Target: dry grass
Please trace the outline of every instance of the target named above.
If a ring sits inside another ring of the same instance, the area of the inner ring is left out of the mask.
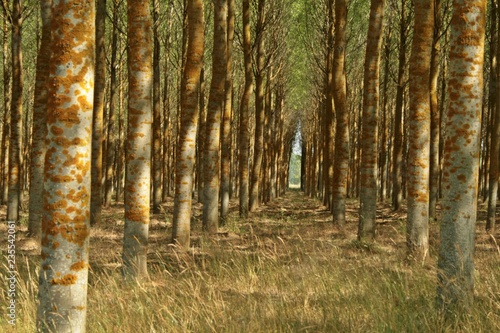
[[[121,233],[123,229],[122,205],[105,211],[104,223],[93,230],[91,236],[91,268],[89,284],[87,332],[375,332],[500,332],[500,251],[493,239],[478,228],[476,255],[476,297],[474,311],[457,323],[444,323],[435,311],[437,224],[432,224],[430,259],[422,265],[405,265],[405,214],[392,212],[388,206],[380,205],[377,243],[368,245],[356,241],[357,216],[356,201],[349,202],[347,227],[343,233],[332,226],[330,214],[315,200],[302,197],[299,192],[292,191],[245,220],[239,219],[236,207],[232,207],[227,224],[216,238],[207,238],[200,231],[200,205],[196,205],[193,221],[193,246],[189,254],[180,255],[168,242],[171,232],[172,203],[165,204],[165,213],[152,216],[149,261],[150,279],[134,285],[124,283],[120,274]],[[25,228],[21,227],[18,234],[18,253],[19,279],[17,332],[34,332],[35,326],[38,249],[36,243],[24,237]],[[0,332],[10,332],[3,314],[0,320]],[[4,291],[0,296],[1,304],[6,304],[6,295]],[[4,249],[4,229],[0,229]]]

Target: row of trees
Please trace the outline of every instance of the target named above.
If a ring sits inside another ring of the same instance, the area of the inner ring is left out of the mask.
[[[443,1],[439,0],[395,1],[371,0],[365,58],[359,59],[359,15],[366,12],[360,4],[351,1],[350,16],[346,15],[346,4],[340,0],[315,3],[311,15],[320,23],[313,28],[317,40],[325,45],[313,54],[318,69],[315,73],[324,80],[315,80],[316,96],[308,117],[303,117],[302,136],[304,140],[302,160],[306,165],[303,176],[303,188],[308,195],[321,197],[325,205],[332,210],[334,223],[341,227],[345,224],[345,199],[349,196],[360,198],[358,240],[371,242],[376,236],[376,204],[391,197],[394,210],[400,210],[404,196],[407,200],[407,245],[409,258],[418,262],[425,261],[429,251],[429,219],[437,219],[436,207],[438,198],[442,197],[441,240],[439,258],[439,301],[446,309],[471,304],[473,285],[473,255],[477,202],[480,186],[489,205],[487,231],[494,233],[498,175],[498,135],[496,131],[498,74],[496,65],[499,15],[497,3],[492,1],[486,25],[486,1]],[[483,52],[487,27],[489,32],[486,57]],[[483,75],[490,79],[491,85],[483,85]],[[324,13],[329,13],[326,20],[318,20]],[[348,88],[346,96],[346,75]]]
[[[147,275],[147,246],[150,205],[157,214],[168,195],[174,195],[173,241],[181,249],[189,248],[193,191],[203,206],[203,229],[213,235],[227,218],[229,197],[239,195],[241,217],[281,194],[288,184],[288,168],[295,131],[300,128],[302,139],[303,188],[308,195],[320,196],[332,210],[334,223],[344,226],[346,197],[360,195],[359,239],[370,242],[376,235],[376,202],[392,193],[394,208],[399,209],[404,194],[408,200],[408,247],[410,256],[423,261],[428,253],[428,221],[434,216],[438,189],[442,186],[442,235],[439,263],[439,300],[448,310],[471,302],[473,285],[473,242],[480,154],[481,140],[498,142],[489,126],[481,127],[481,117],[496,119],[496,102],[493,96],[484,108],[482,83],[486,1],[454,2],[452,11],[438,0],[389,2],[372,0],[370,8],[359,2],[295,0],[290,4],[282,0],[215,0],[208,5],[203,1],[114,1],[40,0],[40,6],[15,0],[10,8],[3,2],[4,51],[3,62],[3,146],[10,141],[9,150],[1,153],[7,220],[19,220],[23,189],[30,188],[29,232],[42,236],[42,262],[40,286],[40,328],[59,331],[83,330],[85,320],[89,232],[91,224],[100,223],[101,207],[110,205],[113,191],[125,204],[123,261],[125,277],[133,279]],[[24,19],[37,23],[39,15],[42,25],[32,24],[29,36],[39,31],[34,99],[23,85],[23,36]],[[490,158],[490,189],[496,191],[498,152],[492,147],[481,160]],[[490,17],[490,55],[496,56],[497,10],[493,5]],[[496,194],[489,193],[492,207],[489,228],[493,231]],[[489,79],[495,82],[497,74],[491,57]],[[366,45],[365,57],[359,57],[359,48]],[[32,117],[21,108],[34,109]],[[482,175],[488,174],[485,162]]]
[[[173,242],[183,249],[189,248],[192,197],[194,189],[204,206],[203,228],[210,234],[217,233],[220,217],[222,224],[227,216],[229,197],[242,192],[240,214],[244,216],[283,192],[287,183],[288,163],[295,126],[285,103],[289,65],[284,47],[287,39],[284,24],[288,18],[284,2],[242,2],[243,26],[237,33],[242,45],[240,58],[232,56],[235,27],[235,1],[214,1],[213,10],[202,1],[166,2],[116,1],[40,1],[40,6],[18,0],[11,8],[3,1],[4,47],[11,46],[11,52],[4,52],[4,116],[2,132],[11,144],[1,159],[4,169],[10,172],[3,185],[7,192],[8,220],[20,220],[23,189],[29,189],[29,233],[42,239],[42,260],[39,297],[39,324],[41,331],[82,331],[85,322],[88,261],[88,243],[90,226],[101,222],[101,208],[111,204],[112,191],[125,202],[125,224],[123,248],[123,272],[126,278],[139,278],[147,275],[147,247],[150,206],[156,214],[168,195],[174,194]],[[22,76],[32,68],[22,61],[22,28],[25,20],[38,21],[35,11],[42,19],[30,33],[39,32],[36,65],[35,93],[23,89]],[[244,62],[245,92],[239,90],[241,76],[232,63]],[[209,95],[205,96],[205,76],[211,81]],[[21,111],[23,106],[34,109],[33,114]],[[204,21],[213,22],[213,31]],[[252,13],[254,9],[258,12],[253,22]],[[6,38],[10,26],[12,39]],[[34,103],[28,102],[34,94]]]

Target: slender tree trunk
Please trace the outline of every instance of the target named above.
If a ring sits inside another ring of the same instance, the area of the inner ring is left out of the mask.
[[[366,50],[363,101],[362,145],[361,164],[361,172],[360,213],[358,235],[359,240],[369,240],[375,238],[376,202],[377,204],[377,149],[378,143],[377,132],[377,128],[379,101],[379,80],[380,54],[383,31],[384,0],[371,0],[370,20]]]
[[[441,222],[440,247],[438,265],[438,302],[448,318],[467,314],[472,307],[474,283],[474,263],[473,258],[476,215],[477,209],[477,191],[480,147],[481,109],[483,94],[483,66],[486,0],[470,1],[455,0],[453,4],[453,14],[451,22],[451,37],[450,41],[448,90],[449,102],[447,117],[443,170],[443,217]]]
[[[323,146],[324,156],[323,179],[325,184],[324,193],[323,204],[327,207],[333,210],[333,203],[334,181],[333,179],[334,175],[334,119],[335,115],[334,100],[335,96],[334,69],[335,54],[334,50],[335,32],[335,22],[336,24],[335,14],[334,1],[328,1],[328,49],[326,57],[326,72],[325,95],[325,111],[323,124],[324,136],[324,141]]]
[[[434,0],[414,0],[415,14],[414,35],[413,40],[409,74],[410,86],[409,133],[410,141],[407,172],[408,178],[408,196],[407,243],[409,256],[420,262],[426,258],[429,247],[428,241],[429,235],[429,170],[430,148],[430,116],[431,112],[430,99],[430,76],[431,56],[433,44],[434,12]]]
[[[197,146],[196,179],[195,186],[197,186],[198,192],[198,202],[203,203],[204,201],[204,170],[205,162],[204,164],[205,152],[204,150],[206,141],[206,131],[207,111],[205,105],[205,94],[204,92],[206,87],[205,78],[205,73],[204,66],[202,63],[201,76],[200,74],[199,98],[197,106],[197,112],[199,112],[198,124],[197,141]]]
[[[165,60],[164,75],[163,108],[164,112],[163,117],[164,120],[163,125],[163,150],[164,148],[163,157],[163,171],[162,173],[163,177],[162,200],[164,203],[170,194],[170,173],[173,168],[170,167],[171,143],[172,134],[171,129],[172,128],[171,123],[171,105],[170,90],[171,92],[170,75],[172,72],[170,65],[172,38],[172,22],[173,6],[171,2],[168,3],[168,14],[167,21],[169,25],[166,34]]]
[[[91,225],[99,224],[101,222],[102,200],[103,158],[103,121],[105,100],[106,80],[106,65],[105,40],[106,0],[98,0],[96,4],[96,51],[95,74],[94,100],[93,121],[92,144],[92,168],[91,177],[92,181],[91,210]]]
[[[192,198],[193,178],[196,150],[195,146],[198,121],[198,114],[197,109],[201,70],[204,47],[204,17],[203,0],[194,0],[188,2],[189,37],[188,41],[186,62],[183,74],[181,94],[181,125],[179,129],[179,145],[177,146],[176,175],[176,182],[174,202],[173,229],[173,242],[178,244],[182,248],[187,249],[190,245],[190,231]]]
[[[226,78],[227,60],[227,0],[216,0],[214,8],[214,35],[213,58],[213,72],[207,113],[206,132],[206,142],[204,152],[204,194],[203,217],[203,229],[211,234],[217,233],[219,221],[219,214],[218,210],[219,198],[219,171],[220,163],[219,159],[220,143],[220,134],[221,116],[224,105],[225,95],[224,91]]]
[[[37,332],[85,332],[87,307],[87,287],[89,259],[90,211],[91,181],[90,177],[91,157],[93,94],[95,38],[95,1],[66,1],[54,0],[52,8],[51,37],[50,80],[47,109],[47,151],[45,163],[43,196],[44,206],[42,225],[42,259],[39,283],[39,299]]]
[[[333,221],[340,226],[344,226],[346,222],[345,216],[346,206],[348,171],[349,173],[349,120],[346,93],[345,59],[346,37],[347,9],[347,4],[345,0],[336,0],[335,5],[335,41],[333,69],[334,77],[334,95],[336,118],[335,144],[333,189]]]
[[[160,49],[159,30],[160,4],[159,0],[153,0],[153,37],[154,41],[153,66],[153,153],[152,157],[153,167],[153,213],[158,214],[161,210],[162,193],[161,188],[161,165],[162,161],[161,146],[161,91],[160,86],[161,82],[160,69]],[[166,136],[169,133],[165,133]]]
[[[228,214],[229,206],[231,179],[231,138],[231,122],[233,110],[233,102],[232,98],[233,92],[232,54],[233,52],[235,0],[228,0],[227,25],[227,52],[225,90],[225,103],[223,113],[223,122],[221,134],[222,134],[221,140],[222,144],[221,155],[221,223],[224,224]]]
[[[430,169],[429,194],[429,217],[435,219],[436,219],[436,206],[439,194],[439,187],[440,159],[439,150],[441,133],[440,132],[441,125],[440,114],[440,110],[438,102],[438,87],[439,71],[440,67],[439,63],[440,59],[440,46],[439,42],[441,31],[441,0],[435,0],[434,13],[434,23],[433,46],[431,56],[430,81],[430,95],[431,117]]]
[[[113,185],[114,163],[115,158],[119,159],[116,149],[118,145],[116,143],[116,137],[120,135],[120,130],[117,135],[114,129],[117,109],[117,99],[119,94],[118,79],[118,72],[120,66],[117,60],[118,48],[118,28],[119,20],[120,0],[113,0],[113,25],[111,41],[111,52],[110,75],[110,85],[109,104],[107,128],[106,171],[105,184],[104,207],[111,207]],[[120,182],[120,178],[116,177],[117,184]]]
[[[2,190],[0,194],[1,196],[1,203],[6,204],[8,200],[8,188],[9,170],[8,166],[9,162],[9,147],[10,125],[11,92],[11,67],[10,56],[8,38],[7,14],[4,13],[5,17],[3,25],[3,89],[4,112],[3,117],[2,139],[1,154],[2,158],[1,162]]]
[[[400,208],[403,200],[402,187],[402,175],[403,153],[403,123],[404,95],[405,85],[404,80],[407,63],[406,56],[406,47],[408,31],[408,18],[406,14],[406,0],[403,0],[401,13],[400,32],[399,59],[396,95],[393,139],[394,137],[392,161],[393,165],[392,172],[392,197],[393,209],[397,212]]]
[[[243,43],[245,75],[245,84],[240,106],[239,125],[239,180],[240,184],[239,211],[240,217],[247,217],[249,208],[249,161],[250,139],[249,116],[249,108],[250,98],[253,88],[252,57],[250,19],[250,11],[249,0],[243,0],[243,9],[242,13],[243,25]]]
[[[493,121],[491,132],[490,165],[488,207],[486,226],[486,231],[493,235],[495,231],[496,217],[496,212],[498,193],[499,164],[500,154],[500,99],[499,70],[497,62],[500,55],[500,48],[498,45],[498,37],[500,37],[500,29],[497,33],[496,28],[498,24],[497,18],[500,16],[500,10],[497,1],[492,1],[492,23],[491,25],[492,39],[495,38],[495,47],[492,47],[492,66],[490,90],[490,102],[494,104],[491,108]],[[496,37],[493,34],[498,33]]]
[[[47,133],[46,123],[47,103],[48,95],[47,90],[48,88],[47,83],[49,79],[49,71],[51,31],[50,30],[52,0],[42,0],[40,4],[42,20],[42,34],[40,50],[37,59],[37,71],[35,89],[35,97],[34,102],[32,140],[31,152],[29,210],[29,233],[37,239],[41,237],[41,226],[43,210],[43,180],[45,157],[46,150],[45,141]]]
[[[22,187],[21,189],[22,169],[22,122],[23,90],[23,81],[22,38],[22,27],[23,23],[22,12],[22,0],[13,0],[12,21],[12,40],[11,44],[13,76],[12,77],[12,97],[10,117],[11,126],[10,131],[9,158],[9,172],[7,212],[7,221],[16,221],[19,219],[21,202],[20,202]]]
[[[127,133],[125,195],[124,200],[125,206],[125,225],[123,247],[123,273],[126,278],[139,278],[147,276],[147,248],[150,213],[151,149],[151,123],[152,119],[151,100],[152,76],[153,72],[152,65],[152,47],[151,14],[148,1],[136,0],[127,0],[128,22],[128,77],[129,87],[128,110],[128,124]]]
[[[256,37],[257,51],[255,80],[256,84],[255,95],[255,129],[254,152],[254,159],[252,169],[249,199],[249,210],[254,211],[259,207],[259,186],[261,174],[261,170],[263,155],[263,148],[264,144],[263,140],[264,128],[264,60],[264,20],[265,0],[258,0],[258,14],[256,28]]]

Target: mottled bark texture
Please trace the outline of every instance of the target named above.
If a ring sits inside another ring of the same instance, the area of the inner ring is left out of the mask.
[[[371,4],[364,71],[364,82],[362,124],[360,179],[361,186],[360,191],[360,211],[358,234],[358,239],[363,240],[372,240],[375,236],[376,205],[377,201],[377,154],[378,132],[377,127],[379,103],[380,54],[383,32],[384,0],[372,0]]]
[[[428,252],[429,226],[429,180],[430,146],[430,69],[433,40],[434,16],[434,0],[414,0],[415,17],[414,32],[410,62],[409,76],[410,86],[409,133],[409,151],[407,171],[407,179],[408,195],[407,204],[408,208],[407,215],[407,241],[408,255],[414,259],[420,261],[424,260]]]
[[[123,247],[123,273],[126,278],[141,278],[147,276],[147,253],[148,231],[150,215],[151,148],[151,132],[152,112],[151,108],[152,72],[152,23],[149,2],[138,0],[128,0],[127,4],[128,22],[128,82],[129,86],[128,109],[128,123],[126,143],[126,170],[124,203],[125,207],[125,225]]]
[[[463,1],[465,0],[455,0],[453,4],[453,13],[451,23],[450,46],[448,67],[449,71],[448,88],[449,103],[447,114],[443,169],[443,192],[439,258],[438,263],[438,303],[449,319],[467,313],[472,304],[474,284],[474,263],[473,259],[477,202],[482,100],[483,96],[483,66],[486,0]]]
[[[29,223],[28,228],[29,234],[38,239],[41,235],[41,228],[43,209],[43,189],[45,152],[46,152],[45,138],[47,134],[46,119],[47,108],[48,88],[47,83],[49,79],[49,63],[51,51],[50,47],[51,33],[50,29],[52,0],[44,0],[40,2],[42,22],[42,32],[40,49],[37,59],[37,66],[33,112],[33,122],[31,152],[30,177],[29,212]]]
[[[194,0],[188,2],[188,35],[187,57],[183,74],[183,85],[181,91],[181,109],[179,135],[179,143],[177,147],[177,157],[175,169],[176,179],[174,202],[173,229],[173,242],[186,250],[190,245],[190,231],[193,183],[193,176],[196,153],[196,136],[198,121],[198,113],[197,106],[203,55],[204,49],[204,12],[202,0]]]
[[[224,107],[227,53],[227,0],[216,0],[214,3],[214,42],[212,60],[213,58],[213,72],[207,113],[205,145],[203,162],[204,168],[203,229],[211,234],[217,233],[219,220],[219,213],[218,209],[219,199],[219,169],[220,137],[221,115]]]
[[[89,248],[91,179],[91,154],[95,35],[95,14],[94,1],[66,1],[54,0],[52,8],[50,75],[47,110],[47,148],[44,175],[41,268],[39,282],[39,300],[37,328],[41,332],[85,332],[85,327],[87,308],[87,288],[89,257]]]

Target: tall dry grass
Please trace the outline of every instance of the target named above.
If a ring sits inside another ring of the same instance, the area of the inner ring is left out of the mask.
[[[381,223],[379,242],[371,245],[360,243],[350,236],[335,231],[329,222],[329,213],[316,210],[303,215],[292,213],[282,206],[281,210],[265,211],[252,221],[242,221],[233,215],[230,219],[226,233],[221,233],[217,240],[196,236],[193,249],[189,254],[180,254],[166,244],[167,236],[157,238],[152,245],[155,250],[149,254],[150,279],[136,283],[124,283],[120,271],[119,249],[108,247],[106,263],[94,255],[89,278],[87,331],[135,333],[151,332],[500,332],[500,257],[493,247],[479,250],[477,255],[476,294],[474,307],[469,315],[460,317],[456,322],[445,322],[435,309],[436,286],[435,241],[431,253],[431,259],[423,265],[407,265],[404,260],[404,221],[394,218]],[[21,253],[18,260],[17,332],[34,332],[36,323],[37,281],[37,256],[25,256]],[[0,332],[12,332],[3,315],[0,319]],[[0,293],[1,305],[7,301],[5,293]],[[2,267],[2,281],[6,270]]]

